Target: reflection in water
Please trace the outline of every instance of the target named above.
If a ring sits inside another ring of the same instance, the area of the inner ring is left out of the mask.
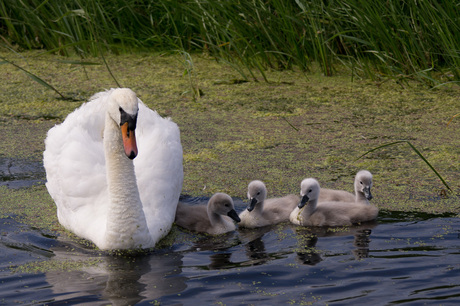
[[[308,265],[315,265],[322,261],[322,259],[319,253],[315,248],[317,241],[318,243],[318,238],[316,234],[312,234],[310,235],[302,235],[303,239],[302,244],[304,248],[304,251],[297,251],[297,259],[301,264]]]
[[[365,229],[361,229],[356,231],[354,235],[354,246],[357,248],[353,250],[352,251],[356,259],[361,259],[370,257],[369,256],[369,245],[371,241],[370,236],[373,230],[366,228]]]
[[[59,261],[94,260],[99,263],[93,266],[84,265],[79,270],[67,272],[53,271],[46,273],[46,278],[56,296],[55,301],[64,301],[69,302],[84,301],[88,298],[98,297],[115,305],[132,305],[146,299],[151,300],[183,291],[186,287],[186,278],[181,275],[182,256],[178,253],[156,253],[134,256],[98,256],[76,251],[69,252],[66,248],[53,249],[55,256],[52,260]]]
[[[232,253],[230,252],[226,252],[224,253],[218,253],[210,255],[210,263],[207,267],[211,270],[222,269],[226,269],[231,268],[235,266],[235,264],[230,261],[230,260]]]
[[[246,254],[249,260],[245,264],[254,266],[263,264],[270,260],[270,256],[267,252],[262,237],[273,229],[273,226],[267,226],[263,227],[250,229],[243,228],[239,230],[240,238],[245,245]]]
[[[322,261],[320,254],[320,251],[315,249],[319,237],[344,236],[354,236],[353,245],[356,247],[351,251],[356,259],[361,259],[369,257],[369,245],[371,241],[370,236],[372,232],[371,229],[377,226],[377,222],[371,222],[347,227],[295,227],[295,231],[297,235],[298,243],[298,247],[302,250],[297,252],[297,259],[302,263],[308,265],[315,265]]]

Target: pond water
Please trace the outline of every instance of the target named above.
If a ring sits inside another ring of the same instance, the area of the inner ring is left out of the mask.
[[[460,218],[416,213],[388,212],[382,211],[376,222],[345,228],[302,228],[287,223],[253,230],[242,230],[215,237],[194,234],[174,227],[169,238],[173,243],[149,253],[133,255],[111,255],[102,253],[84,245],[20,223],[10,216],[0,220],[0,304],[37,304],[58,305],[63,304],[108,305],[159,304],[168,305],[257,304],[330,305],[384,305],[393,304],[416,305],[424,304],[443,305],[459,305],[460,298]],[[39,166],[32,164],[16,168],[10,161],[2,160],[1,170],[16,178],[3,183],[14,189],[44,180],[42,175],[24,177],[20,173]],[[196,205],[205,203],[207,198],[183,197],[183,201]],[[240,211],[246,207],[245,202],[235,198],[236,209]],[[17,269],[27,264],[29,270]]]

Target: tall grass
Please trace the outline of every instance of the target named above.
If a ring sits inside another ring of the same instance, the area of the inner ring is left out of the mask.
[[[325,75],[333,75],[338,64],[346,64],[355,76],[370,77],[377,80],[388,78],[415,79],[433,86],[441,82],[460,80],[460,4],[455,0],[438,1],[430,0],[409,1],[391,0],[386,1],[374,0],[261,0],[239,1],[199,0],[60,0],[0,0],[0,39],[5,43],[27,49],[42,48],[65,55],[76,53],[82,57],[99,55],[104,52],[127,52],[140,49],[197,51],[206,52],[220,60],[228,62],[246,78],[256,79],[260,74],[264,79],[266,69],[289,69],[295,66],[307,71],[314,62],[318,63]]]

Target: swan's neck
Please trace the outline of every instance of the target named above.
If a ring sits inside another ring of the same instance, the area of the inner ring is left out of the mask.
[[[110,202],[108,210],[105,241],[109,244],[109,248],[114,249],[122,249],[135,248],[145,246],[150,243],[150,236],[142,206],[136,180],[133,162],[125,154],[122,140],[121,129],[111,117],[107,114],[104,133],[104,145],[107,174],[107,179]]]

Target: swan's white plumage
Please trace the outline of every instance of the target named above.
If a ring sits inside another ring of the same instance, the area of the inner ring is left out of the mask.
[[[64,122],[49,130],[45,143],[44,162],[47,178],[46,186],[57,206],[58,219],[63,226],[77,235],[92,241],[101,249],[126,249],[140,247],[144,248],[153,247],[155,243],[168,233],[173,222],[183,180],[182,153],[179,130],[176,124],[170,120],[161,117],[136,98],[139,107],[136,132],[138,156],[131,162],[125,155],[123,161],[129,169],[129,163],[134,163],[134,171],[130,180],[137,183],[142,210],[139,215],[130,213],[128,208],[124,217],[114,221],[123,235],[124,228],[135,227],[142,229],[130,238],[133,241],[123,241],[115,236],[107,236],[107,221],[109,212],[112,208],[108,187],[105,151],[103,141],[107,115],[112,94],[121,92],[136,95],[128,89],[113,89],[97,94],[67,117]],[[109,146],[115,148],[119,143]],[[146,224],[130,224],[134,222]],[[119,210],[118,214],[124,212]]]

